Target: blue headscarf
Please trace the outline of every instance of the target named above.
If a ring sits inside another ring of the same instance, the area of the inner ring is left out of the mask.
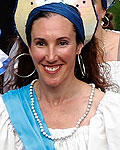
[[[61,15],[65,17],[73,23],[79,35],[82,42],[83,44],[85,39],[84,28],[83,23],[81,18],[79,12],[70,6],[62,3],[61,2],[59,3],[54,3],[48,4],[41,6],[38,7],[32,10],[28,17],[27,23],[26,26],[26,35],[29,31],[29,28],[31,24],[31,23],[34,19],[35,16],[41,12],[39,11],[42,11],[53,12]]]
[[[103,7],[104,7],[106,11],[107,8],[107,0],[102,0]]]
[[[114,4],[115,0],[102,0],[102,4],[105,10],[106,10]]]

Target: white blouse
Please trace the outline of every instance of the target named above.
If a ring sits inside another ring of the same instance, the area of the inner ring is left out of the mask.
[[[107,62],[110,66],[111,71],[110,69],[110,75],[111,81],[112,81],[120,86],[120,61],[109,61]]]
[[[90,123],[88,126],[81,126],[73,136],[69,138],[64,141],[60,140],[55,142],[55,146],[56,150],[120,150],[120,94],[108,91],[109,92],[106,92],[103,98],[98,106],[95,116],[91,118]],[[1,97],[0,95],[0,150],[24,150],[24,147],[18,135],[13,127],[9,117],[8,113]],[[65,135],[69,133],[72,128],[70,129],[49,129],[51,134],[56,137],[60,136],[61,135]]]

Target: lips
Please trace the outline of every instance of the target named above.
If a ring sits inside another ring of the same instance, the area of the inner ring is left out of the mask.
[[[44,69],[47,73],[53,74],[57,73],[60,69],[62,65],[55,65],[53,66],[43,65]]]

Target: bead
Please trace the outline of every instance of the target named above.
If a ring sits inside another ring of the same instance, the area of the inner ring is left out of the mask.
[[[35,113],[35,110],[33,108],[33,113]]]
[[[40,122],[39,118],[37,118],[37,122]]]
[[[41,130],[42,134],[44,131],[43,127]]]
[[[32,87],[30,87],[30,94],[32,91]]]
[[[34,102],[34,100],[35,99],[31,98],[31,101]]]
[[[93,97],[94,96],[90,95],[89,99],[92,99]]]
[[[81,123],[82,119],[80,118],[78,122]]]
[[[32,91],[30,91],[30,96],[32,93]]]
[[[48,134],[44,135],[48,138]]]
[[[88,104],[89,105],[91,106],[92,102],[90,100]]]
[[[46,135],[46,132],[43,132],[43,135]]]
[[[40,129],[43,129],[43,126],[40,126]]]
[[[64,137],[55,137],[55,138],[50,135],[47,134],[44,130],[42,123],[39,118],[35,110],[34,105],[33,89],[33,86],[36,80],[33,80],[30,86],[30,92],[31,104],[31,108],[35,117],[35,118],[39,125],[41,133],[47,138],[54,140],[65,140],[73,135],[77,130],[80,126],[80,123],[85,119],[89,112],[92,104],[94,93],[95,89],[95,85],[93,84],[90,85],[92,86],[91,93],[89,99],[88,105],[86,111],[83,116],[79,119],[76,125],[69,135],[65,135]]]
[[[89,112],[90,110],[88,107],[86,111]]]
[[[31,106],[34,106],[34,103],[31,103]]]
[[[51,136],[50,139],[54,140],[53,136],[52,138]],[[47,137],[49,137],[48,135]]]
[[[84,119],[87,115],[85,114],[83,115]]]
[[[35,116],[36,119],[38,119],[38,116]]]
[[[83,115],[81,118],[82,122],[84,119]]]
[[[35,112],[34,115],[35,116],[38,114]]]
[[[89,103],[87,108],[89,108],[90,110],[91,106],[91,104],[90,106]]]
[[[40,126],[42,126],[42,123],[40,121]]]
[[[77,124],[76,127],[77,128],[80,126]]]
[[[80,125],[81,121],[78,121],[77,124]]]
[[[86,117],[87,116],[89,112],[86,111],[85,115],[86,113]]]
[[[34,106],[32,104],[31,108],[34,110]]]
[[[48,138],[51,139],[51,137],[52,136],[48,135]]]

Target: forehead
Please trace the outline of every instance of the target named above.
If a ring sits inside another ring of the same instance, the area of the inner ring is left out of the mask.
[[[58,39],[67,37],[68,38],[72,40],[75,40],[76,36],[75,28],[73,26],[72,22],[71,22],[66,18],[62,16],[57,14],[57,15],[52,16],[48,18],[43,17],[38,19],[39,20],[34,21],[32,28],[31,35],[32,40],[42,38],[42,39],[46,39],[48,41],[53,41]]]
[[[95,4],[96,3],[101,3],[103,1],[101,0],[93,0]]]
[[[33,22],[32,30],[38,30],[36,31],[43,30],[41,31],[51,30],[53,31],[57,29],[60,30],[65,30],[69,31],[67,30],[72,30],[74,29],[73,24],[73,23],[63,16],[62,16],[58,14],[53,14],[48,17],[43,17],[39,18]]]

